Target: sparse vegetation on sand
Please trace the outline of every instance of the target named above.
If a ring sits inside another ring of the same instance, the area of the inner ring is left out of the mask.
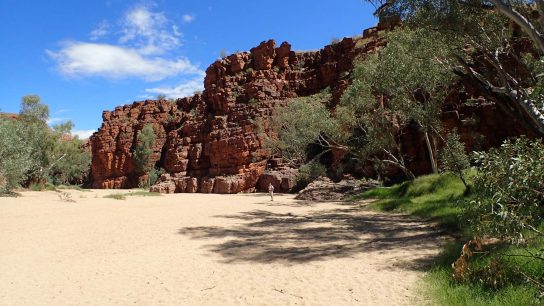
[[[126,198],[125,194],[117,193],[113,194],[105,195],[104,198],[109,198],[119,200],[125,200]]]
[[[145,191],[141,190],[143,191],[138,191],[123,193],[117,193],[106,195],[105,194],[104,198],[109,198],[119,200],[124,200],[129,196],[142,196],[146,197],[153,196],[161,196],[162,194],[154,192]]]

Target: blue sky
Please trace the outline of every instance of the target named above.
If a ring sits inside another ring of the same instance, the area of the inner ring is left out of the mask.
[[[102,111],[162,94],[171,97],[187,96],[201,89],[205,70],[224,50],[228,53],[247,50],[270,38],[290,42],[295,50],[318,50],[335,38],[357,35],[377,22],[372,15],[374,8],[362,0],[339,0],[335,1],[315,0],[248,0],[244,1],[208,0],[172,0],[138,1],[108,0],[100,1],[42,1],[0,0],[0,78],[2,86],[0,93],[0,111],[18,113],[21,97],[28,94],[37,94],[50,106],[51,124],[72,120],[75,124],[75,133],[85,137],[100,127]]]

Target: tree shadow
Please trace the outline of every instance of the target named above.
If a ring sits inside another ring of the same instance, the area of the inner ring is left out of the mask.
[[[289,264],[348,257],[361,253],[384,252],[396,252],[401,260],[405,251],[419,252],[423,249],[431,248],[436,249],[443,233],[440,229],[409,216],[401,215],[365,212],[353,204],[346,204],[339,208],[321,210],[302,215],[287,213],[276,213],[265,210],[256,210],[230,215],[215,216],[218,218],[235,219],[237,223],[225,226],[183,227],[177,233],[189,236],[193,239],[221,239],[221,241],[206,245],[207,250],[221,255],[225,263],[240,262],[251,262],[266,263],[277,262]],[[408,268],[421,269],[427,266],[428,259],[422,258],[406,264]]]

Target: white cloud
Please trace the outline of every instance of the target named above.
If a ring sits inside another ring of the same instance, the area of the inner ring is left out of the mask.
[[[49,118],[46,123],[49,125],[53,125],[57,123],[64,122],[70,120],[70,118],[62,118],[52,117],[54,118]]]
[[[153,88],[145,89],[145,92],[154,94],[159,95],[159,94],[164,95],[168,98],[178,98],[185,97],[193,95],[197,91],[203,91],[203,81],[201,77],[199,77],[177,85],[175,86],[165,86]]]
[[[196,18],[194,15],[190,14],[184,14],[182,17],[182,21],[185,23],[189,23],[193,22]]]
[[[76,134],[79,138],[80,139],[86,139],[90,137],[96,130],[74,130],[70,133],[75,136]]]
[[[109,34],[109,24],[107,21],[103,20],[98,24],[97,28],[93,30],[90,34],[90,39],[93,41],[95,41]]]
[[[149,6],[139,5],[128,10],[117,24],[119,28],[113,29],[107,21],[102,21],[90,35],[90,40],[96,40],[112,33],[117,33],[119,39],[114,43],[103,43],[79,41],[63,42],[59,50],[46,50],[47,54],[56,62],[58,71],[68,77],[79,77],[96,76],[109,79],[138,78],[148,81],[158,81],[168,77],[182,75],[200,75],[204,72],[185,57],[174,56],[169,52],[180,46],[182,34],[176,25],[168,19],[164,13],[153,11]]]
[[[202,74],[201,70],[190,62],[187,58],[169,59],[158,57],[151,57],[142,55],[136,50],[113,45],[81,42],[65,43],[63,48],[57,52],[46,50],[47,54],[57,62],[59,71],[63,74],[70,77],[87,76],[100,76],[112,79],[118,79],[130,77],[135,77],[150,81],[154,81],[161,80],[167,77],[182,74]]]
[[[147,54],[160,54],[177,47],[181,45],[180,38],[181,34],[177,28],[178,27],[170,26],[171,23],[162,12],[152,12],[149,7],[140,5],[133,8],[126,13],[121,23],[123,35],[118,39],[121,44],[131,43],[140,49],[140,53]]]
[[[69,109],[61,109],[56,111],[55,110],[54,114],[59,114],[71,112],[71,110]]]

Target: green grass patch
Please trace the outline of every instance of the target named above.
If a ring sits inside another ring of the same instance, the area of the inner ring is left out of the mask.
[[[471,281],[462,283],[455,281],[452,275],[451,263],[459,257],[462,245],[461,241],[447,245],[438,259],[436,265],[425,277],[420,287],[420,294],[427,299],[433,301],[434,305],[533,305],[543,305],[537,289],[527,283],[525,275],[541,281],[544,274],[544,265],[541,260],[525,257],[528,251],[535,253],[544,247],[544,241],[532,241],[530,248],[524,249],[510,245],[493,246],[484,254],[477,254],[470,259],[470,266],[475,276]],[[496,290],[485,285],[486,281],[478,271],[487,268],[492,260],[500,255],[500,274],[507,276],[503,280],[507,283]]]
[[[117,193],[113,194],[105,195],[104,198],[109,198],[119,200],[125,200],[126,198],[127,197],[123,194],[119,193]]]
[[[434,269],[425,276],[423,285],[420,290],[422,295],[428,299],[432,300],[432,305],[444,305],[459,306],[472,305],[476,306],[493,305],[499,306],[532,305],[540,305],[537,297],[537,290],[527,285],[510,285],[499,290],[489,290],[480,285],[474,284],[460,284],[454,281],[451,275],[451,272],[446,269]]]
[[[145,197],[154,196],[162,196],[162,194],[154,192],[152,192],[141,190],[142,191],[137,191],[124,193],[120,193],[110,194],[103,197],[106,198],[111,198],[119,200],[124,200],[129,196],[141,196]]]
[[[465,197],[465,187],[459,178],[452,174],[428,175],[419,177],[415,180],[406,182],[390,187],[382,187],[373,189],[354,197],[350,200],[356,201],[366,199],[378,199],[369,206],[376,210],[383,211],[400,212],[415,215],[424,218],[433,220],[452,233],[460,231],[459,219],[462,209],[458,202]]]
[[[142,196],[146,197],[151,196],[162,196],[162,194],[161,193],[145,191],[136,191],[134,192],[127,193],[124,195],[129,196]]]

